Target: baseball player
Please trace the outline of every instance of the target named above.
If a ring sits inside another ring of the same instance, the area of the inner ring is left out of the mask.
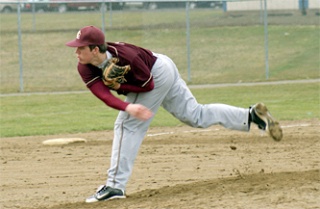
[[[114,125],[114,134],[110,166],[108,170],[108,176],[105,184],[99,187],[95,194],[86,199],[87,203],[107,200],[117,198],[125,198],[125,191],[138,151],[153,118],[160,106],[184,123],[192,127],[203,128],[218,124],[229,129],[249,132],[251,123],[257,124],[260,129],[264,130],[276,141],[280,141],[282,137],[282,130],[278,122],[274,120],[263,103],[258,103],[248,108],[243,108],[222,104],[199,104],[185,83],[180,76],[177,68],[173,61],[168,57],[131,44],[119,42],[113,43],[105,41],[104,33],[95,26],[87,26],[80,29],[75,39],[66,43],[67,46],[76,48],[75,52],[78,59],[78,71],[86,85],[94,95],[108,106],[120,111]],[[127,96],[124,101],[113,95],[111,90]]]

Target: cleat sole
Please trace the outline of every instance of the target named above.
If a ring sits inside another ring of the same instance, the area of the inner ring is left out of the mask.
[[[262,121],[263,120],[266,124],[266,131],[275,141],[279,141],[282,139],[283,135],[282,129],[278,121],[275,121],[269,112],[266,106],[262,103],[258,103],[255,107],[256,112]]]

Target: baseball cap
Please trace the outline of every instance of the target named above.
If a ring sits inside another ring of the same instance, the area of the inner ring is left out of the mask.
[[[72,47],[77,47],[93,45],[101,45],[105,43],[105,39],[104,34],[100,29],[94,26],[87,26],[80,29],[77,34],[76,39],[73,40],[66,43],[67,46]]]

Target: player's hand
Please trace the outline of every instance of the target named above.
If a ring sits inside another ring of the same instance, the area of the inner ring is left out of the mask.
[[[151,118],[153,115],[152,111],[151,111],[147,108],[144,106],[140,104],[130,104],[126,107],[125,111],[129,113],[130,115],[139,119],[145,121]]]

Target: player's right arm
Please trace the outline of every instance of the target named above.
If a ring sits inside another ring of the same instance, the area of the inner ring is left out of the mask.
[[[118,98],[113,95],[110,90],[103,82],[99,73],[102,71],[100,69],[96,70],[94,66],[87,65],[83,65],[79,64],[78,66],[78,70],[82,78],[86,85],[93,94],[102,101],[108,106],[115,109],[128,112],[130,115],[144,121],[147,120],[153,116],[153,114],[149,109],[144,106],[140,104],[133,104],[126,102],[125,102]]]
[[[103,83],[102,78],[102,70],[92,65],[84,65],[79,63],[78,66],[78,71],[82,79],[86,85],[89,90],[98,98],[102,101],[108,106],[115,109],[125,111],[126,108],[129,103],[125,102],[118,98],[113,95],[108,87]]]
[[[108,87],[104,85],[104,84],[101,80],[94,83],[94,84],[89,87],[90,91],[98,98],[102,101],[108,106],[115,109],[125,111],[126,107],[130,104],[126,102],[125,102],[118,98],[113,95]]]

